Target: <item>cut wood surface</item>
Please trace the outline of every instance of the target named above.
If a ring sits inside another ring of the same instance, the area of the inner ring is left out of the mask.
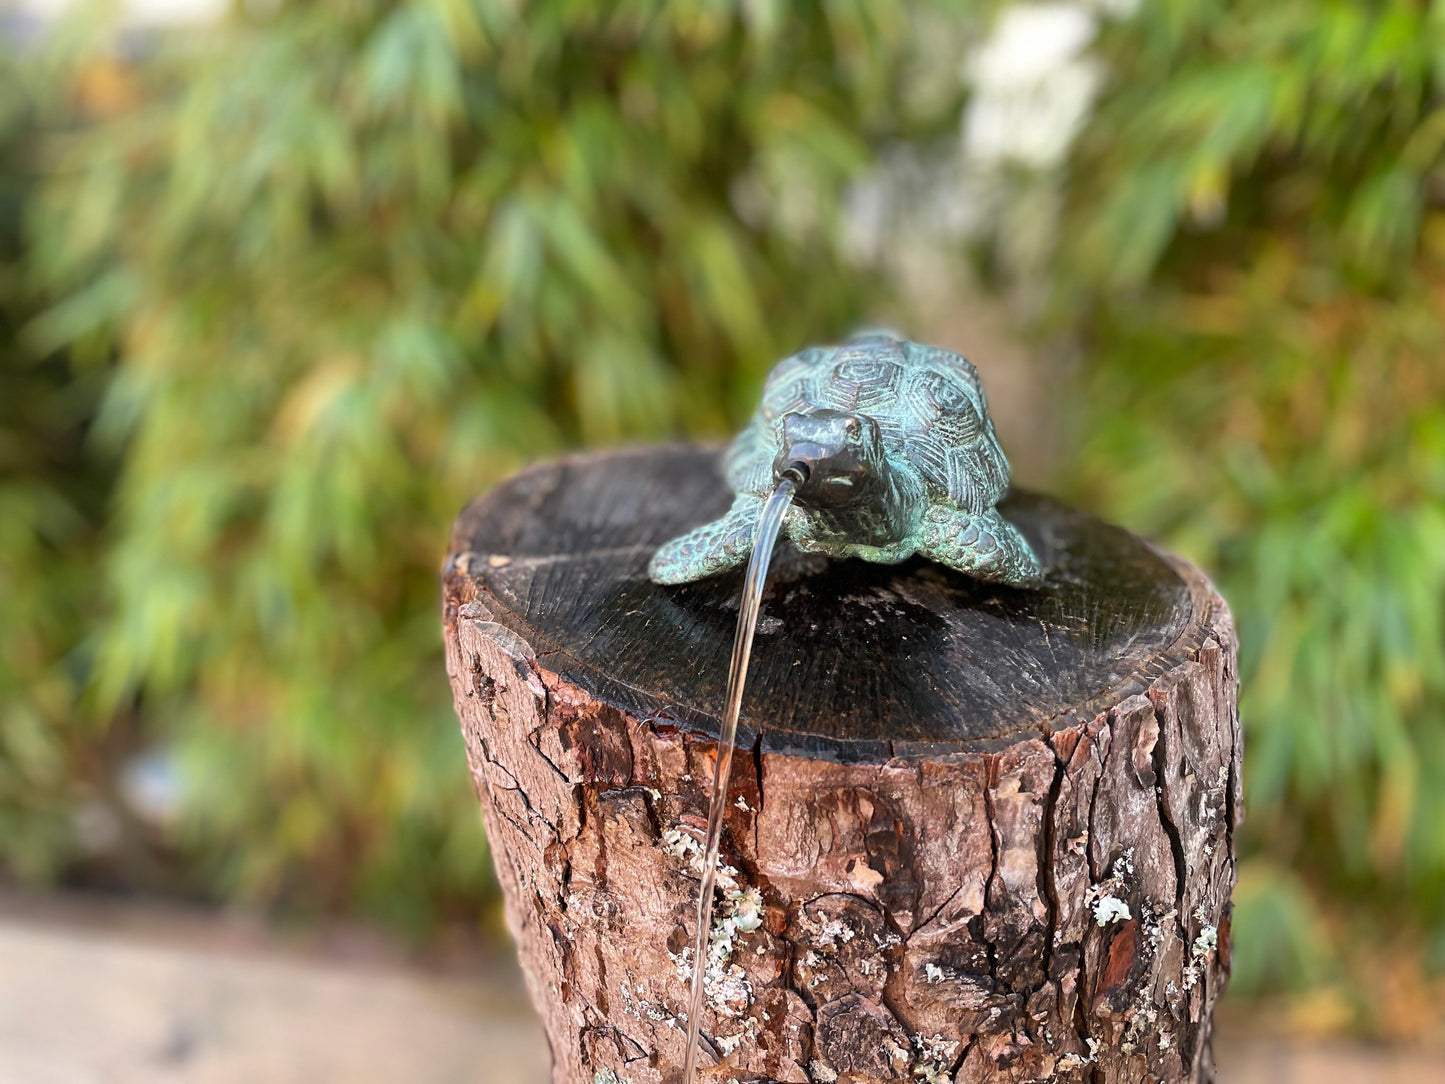
[[[704,1023],[710,1079],[774,1081],[1189,1081],[1213,1079],[1209,1019],[1226,973],[1240,773],[1233,628],[1226,608],[1199,572],[1126,533],[1045,498],[1019,494],[1000,507],[1038,550],[1047,571],[1039,592],[987,586],[919,559],[893,567],[806,557],[782,544],[756,643],[724,834],[725,886],[718,904]],[[644,568],[655,546],[727,507],[715,449],[671,448],[594,455],[538,466],[495,489],[458,519],[444,576],[448,670],[524,969],[550,1041],[558,1084],[661,1084],[678,1079],[703,827],[741,574],[670,589],[649,583]]]

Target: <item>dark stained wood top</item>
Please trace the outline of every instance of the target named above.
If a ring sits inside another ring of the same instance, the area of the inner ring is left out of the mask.
[[[1018,492],[999,507],[1034,545],[1046,568],[1043,589],[1029,591],[984,584],[917,557],[896,567],[810,557],[780,544],[754,647],[738,744],[849,761],[989,749],[1087,718],[1146,686],[1154,676],[1200,644],[1213,593],[1201,574],[1125,531],[1042,496]],[[444,578],[449,621],[463,602],[480,601],[498,622],[528,641],[543,667],[622,711],[717,735],[743,570],[691,585],[661,588],[647,580],[645,566],[656,545],[725,511],[730,501],[714,449],[681,446],[594,454],[534,466],[471,504],[456,522]]]

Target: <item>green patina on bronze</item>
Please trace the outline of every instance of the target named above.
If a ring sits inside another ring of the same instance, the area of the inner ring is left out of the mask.
[[[794,478],[798,492],[781,531],[800,551],[893,564],[919,554],[979,579],[1023,587],[1038,583],[1041,565],[1027,541],[995,508],[1009,485],[1009,466],[990,421],[979,375],[968,359],[944,349],[910,342],[886,333],[866,333],[835,347],[808,348],[780,362],[768,376],[759,410],[726,452],[725,475],[736,496],[727,514],[659,547],[648,568],[653,581],[674,585],[704,578],[743,564],[750,556],[763,503],[784,476]]]

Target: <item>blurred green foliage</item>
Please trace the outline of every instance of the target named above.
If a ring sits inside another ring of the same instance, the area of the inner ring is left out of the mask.
[[[1086,340],[1088,396],[1077,482],[1089,500],[1137,529],[1170,543],[1213,572],[1237,617],[1243,649],[1248,837],[1260,874],[1240,896],[1239,949],[1243,980],[1300,985],[1318,978],[1318,968],[1275,966],[1299,950],[1307,922],[1284,922],[1308,893],[1445,933],[1445,167],[1445,6],[1400,1],[1366,4],[1279,0],[1226,3],[1180,0],[1143,6],[1138,17],[1108,33],[1101,46],[1116,75],[1075,154],[1056,268],[1060,326]]]
[[[58,357],[38,357],[21,347],[21,328],[39,312],[39,303],[24,282],[22,220],[35,175],[35,134],[54,102],[0,53],[0,833],[6,865],[23,877],[54,876],[72,850],[72,813],[85,799],[101,752],[76,706],[83,682],[79,660],[82,620],[97,555],[97,530],[110,470],[84,455],[85,430],[96,405],[97,383]]]
[[[773,359],[852,324],[882,289],[835,258],[833,221],[845,187],[881,140],[925,136],[956,118],[961,89],[920,79],[910,12],[845,1],[796,10],[776,4],[312,0],[245,17],[128,65],[83,42],[65,70],[80,122],[49,124],[42,182],[27,213],[29,282],[48,307],[29,318],[21,340],[38,358],[61,358],[100,390],[85,435],[91,457],[116,469],[79,598],[59,598],[41,560],[66,568],[71,541],[57,535],[43,556],[24,522],[0,559],[22,561],[36,611],[72,605],[70,683],[54,695],[44,771],[61,791],[84,778],[95,799],[124,814],[125,796],[82,764],[110,741],[112,757],[162,748],[161,798],[179,789],[178,811],[141,840],[177,868],[181,889],[308,908],[357,907],[419,930],[448,909],[465,913],[491,877],[438,654],[438,570],[450,521],[467,498],[529,459],[575,443],[728,431]],[[0,832],[0,849],[16,868],[67,867],[81,858],[61,835]],[[34,744],[39,715],[6,722],[5,742]],[[45,426],[25,400],[69,387],[15,397],[24,426]],[[29,811],[8,786],[0,798],[12,818]]]

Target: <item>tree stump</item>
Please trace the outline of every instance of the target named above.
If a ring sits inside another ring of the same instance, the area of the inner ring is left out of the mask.
[[[1127,533],[1041,496],[1016,494],[1001,507],[1044,559],[1047,583],[1037,592],[983,584],[919,559],[895,566],[809,558],[782,544],[760,623],[729,795],[702,1056],[707,1080],[810,1082],[1212,1081],[1211,1011],[1227,977],[1235,828],[1241,809],[1234,630],[1226,607],[1200,572]],[[669,448],[586,456],[534,467],[472,504],[458,520],[444,574],[447,657],[455,701],[530,993],[546,1026],[556,1084],[667,1084],[680,1078],[702,832],[742,573],[678,588],[650,584],[644,568],[655,545],[724,511],[730,500],[713,449]]]

